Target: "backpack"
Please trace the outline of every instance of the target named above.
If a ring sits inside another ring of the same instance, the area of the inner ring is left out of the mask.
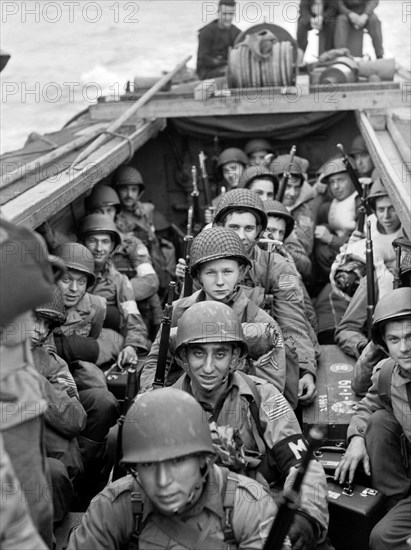
[[[220,467],[222,474],[220,493],[223,501],[224,517],[223,534],[224,532],[224,540],[220,541],[212,538],[211,541],[215,542],[215,550],[236,550],[238,546],[235,540],[232,524],[232,519],[234,507],[235,495],[239,480],[237,476],[224,467]],[[145,526],[143,522],[144,502],[140,492],[131,492],[131,499],[134,521],[134,529],[127,546],[127,550],[139,550],[139,537]],[[192,528],[188,526],[180,529],[178,535],[184,539],[184,546],[190,550],[196,548],[199,534]],[[172,537],[168,532],[166,520],[162,527],[162,531],[166,534]]]

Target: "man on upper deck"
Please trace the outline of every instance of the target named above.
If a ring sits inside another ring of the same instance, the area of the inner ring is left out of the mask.
[[[235,0],[220,0],[218,10],[218,19],[214,20],[199,30],[199,42],[197,60],[197,74],[201,80],[214,77],[223,76],[227,65],[228,51],[233,45],[240,31],[232,22],[235,14]]]

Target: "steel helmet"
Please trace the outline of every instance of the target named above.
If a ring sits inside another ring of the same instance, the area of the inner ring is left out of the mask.
[[[256,216],[258,224],[262,226],[262,231],[266,230],[267,222],[267,217],[264,209],[263,202],[258,194],[246,189],[238,188],[229,191],[222,195],[217,205],[214,218],[213,225],[223,224],[226,216],[228,214],[232,211],[249,211]]]
[[[332,175],[343,172],[347,172],[347,169],[343,159],[339,157],[337,158],[334,157],[326,162],[320,169],[320,183],[328,183],[328,178]]]
[[[352,156],[356,154],[363,153],[368,153],[368,151],[364,138],[360,135],[359,135],[353,140],[352,144],[351,149],[349,153]]]
[[[375,343],[380,345],[386,350],[386,346],[383,337],[383,329],[386,322],[391,321],[399,320],[406,317],[411,317],[411,287],[403,287],[387,292],[378,302],[375,308],[374,312],[371,338]]]
[[[304,170],[299,158],[294,156],[292,163],[290,163],[291,157],[288,153],[288,155],[281,155],[274,160],[271,164],[271,169],[276,176],[282,176],[284,172],[288,172],[293,175],[299,177],[302,183],[304,180],[304,175],[303,175],[306,170]],[[302,162],[306,159],[301,159]]]
[[[116,192],[113,188],[106,185],[96,185],[93,189],[90,195],[85,199],[85,205],[86,211],[90,213],[94,211],[103,206],[115,206],[117,212],[120,207],[120,201],[118,196]]]
[[[54,327],[62,326],[65,322],[67,317],[62,294],[58,286],[54,284],[52,288],[53,295],[52,300],[42,305],[35,308],[35,313],[40,316],[48,320],[50,325]]]
[[[68,269],[71,269],[86,274],[88,281],[88,286],[94,285],[95,277],[94,273],[95,267],[94,257],[86,247],[79,243],[72,242],[68,242],[58,246],[55,250],[56,255],[63,259]]]
[[[272,181],[274,185],[274,194],[276,194],[278,190],[279,182],[277,177],[274,173],[271,168],[265,165],[253,165],[246,168],[239,179],[238,188],[248,188],[254,180],[259,179],[268,179]]]
[[[217,163],[219,167],[221,167],[226,164],[232,162],[237,162],[242,164],[245,166],[248,164],[249,160],[247,156],[244,151],[238,148],[228,148],[221,152],[218,158],[218,162]]]
[[[242,357],[246,355],[248,350],[240,321],[236,313],[228,305],[214,301],[202,301],[194,304],[185,311],[178,321],[175,353],[179,355],[183,346],[195,343],[213,343],[220,342],[237,344],[240,348]]]
[[[383,197],[388,196],[388,193],[385,188],[383,184],[381,179],[379,178],[380,177],[376,178],[371,187],[370,191],[368,195],[367,200],[372,209],[375,210],[375,204],[377,199]]]
[[[114,248],[121,244],[121,237],[119,232],[113,220],[109,217],[103,214],[88,214],[83,220],[80,227],[80,236],[83,241],[88,235],[92,234],[101,233],[105,233],[109,234],[112,238],[114,243]]]
[[[192,277],[196,277],[198,273],[198,267],[203,263],[214,260],[225,258],[232,258],[237,260],[244,265],[252,265],[245,252],[243,244],[239,236],[231,229],[219,226],[215,226],[203,230],[193,240],[190,251],[190,269]]]
[[[289,213],[287,209],[280,201],[272,200],[268,200],[263,202],[264,207],[267,217],[272,216],[278,217],[284,219],[286,223],[286,227],[285,231],[284,240],[290,235],[294,228],[295,222],[293,216]]]
[[[117,187],[128,185],[137,185],[144,189],[145,187],[141,173],[137,169],[132,166],[128,165],[124,165],[119,167],[115,173],[113,183],[114,186]]]
[[[269,142],[265,139],[250,139],[246,144],[244,148],[245,153],[249,156],[254,153],[260,151],[267,151],[267,153],[272,153],[274,152],[273,148]]]
[[[204,416],[204,412],[201,406],[193,396],[186,392],[175,388],[163,388],[142,395],[132,404],[125,417],[122,435],[122,448],[123,456],[121,462],[127,464],[150,462],[160,462],[199,453],[214,453],[209,425]]]

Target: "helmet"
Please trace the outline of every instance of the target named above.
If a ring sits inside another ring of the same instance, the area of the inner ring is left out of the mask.
[[[390,321],[399,320],[405,317],[411,317],[411,287],[403,287],[387,292],[378,302],[375,308],[374,312],[372,330],[372,340],[386,349],[385,343],[382,337],[382,330],[386,322]]]
[[[114,242],[114,248],[121,244],[121,237],[119,232],[113,220],[109,217],[103,214],[88,214],[83,220],[80,227],[80,234],[82,241],[89,234],[101,233],[105,233],[110,234]]]
[[[273,173],[277,176],[282,176],[283,173],[287,171],[296,176],[300,176],[301,182],[305,179],[303,175],[304,171],[302,164],[299,160],[299,157],[294,157],[293,161],[290,165],[291,156],[289,155],[281,155],[274,160],[271,165],[271,169]],[[300,159],[303,161],[306,159]]]
[[[142,176],[138,170],[132,166],[128,165],[124,165],[119,167],[115,173],[113,183],[114,186],[117,187],[128,185],[137,185],[144,189],[145,189]]]
[[[245,356],[248,350],[240,321],[237,315],[228,305],[214,301],[198,302],[189,307],[180,318],[178,322],[175,353],[178,355],[183,346],[194,343],[213,343],[217,342],[234,343],[238,344],[241,349],[241,357]]]
[[[268,153],[272,153],[274,152],[273,148],[269,142],[267,140],[263,139],[250,139],[246,144],[244,148],[245,153],[249,156],[254,153],[260,151],[267,151]]]
[[[217,205],[214,218],[214,224],[222,223],[228,213],[234,210],[240,210],[249,211],[257,217],[258,224],[262,226],[262,231],[266,230],[267,222],[267,218],[262,201],[258,194],[246,189],[238,188],[227,192],[221,197]]]
[[[185,456],[201,453],[214,453],[209,425],[205,419],[202,407],[193,396],[186,392],[175,388],[164,388],[140,395],[126,414],[123,426],[122,439],[123,463],[159,462]]]
[[[246,254],[240,237],[232,229],[216,226],[202,230],[193,240],[190,251],[190,267],[192,276],[196,277],[199,265],[205,262],[225,258],[232,258],[236,259],[244,265],[252,265]]]
[[[35,313],[40,316],[48,320],[50,324],[56,327],[64,324],[66,320],[66,312],[63,299],[62,293],[57,285],[53,285],[52,289],[53,297],[51,301],[44,304],[35,308]]]
[[[388,193],[385,188],[383,184],[381,179],[378,177],[373,183],[368,196],[367,199],[372,209],[375,210],[375,203],[378,198],[381,198],[385,196],[388,196]]]
[[[218,166],[221,167],[226,164],[232,162],[237,162],[243,164],[245,167],[249,161],[247,156],[244,151],[238,148],[228,148],[221,152],[218,158]]]
[[[94,259],[90,251],[86,247],[79,243],[72,242],[68,242],[58,246],[55,250],[56,255],[63,259],[68,269],[72,269],[86,274],[88,279],[88,286],[94,285],[95,277],[94,273],[95,265]]]
[[[264,165],[252,165],[245,169],[241,176],[238,184],[238,188],[248,188],[254,180],[261,178],[272,180],[274,184],[274,194],[276,194],[278,190],[279,182],[277,176],[273,173],[272,169]]]
[[[353,140],[352,144],[351,149],[349,153],[352,156],[359,153],[364,153],[362,152],[368,153],[368,151],[364,138],[360,135],[359,135]]]
[[[333,158],[327,161],[320,169],[320,183],[328,183],[328,178],[332,175],[343,172],[347,172],[347,169],[343,159],[338,157],[339,158]]]
[[[120,201],[118,196],[116,192],[113,188],[106,185],[96,185],[93,189],[90,195],[86,198],[85,202],[86,212],[92,212],[103,206],[115,206],[118,212],[120,205]]]
[[[286,227],[285,231],[284,240],[290,235],[294,228],[295,222],[293,216],[289,213],[287,209],[281,202],[274,200],[268,200],[263,202],[265,213],[266,211],[267,216],[275,216],[284,219],[286,223]]]

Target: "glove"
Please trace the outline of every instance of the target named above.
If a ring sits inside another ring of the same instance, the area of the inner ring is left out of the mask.
[[[294,519],[289,531],[288,535],[291,541],[293,550],[314,550],[317,545],[317,539],[315,525],[315,520],[308,519],[308,516],[300,512],[296,512]]]

